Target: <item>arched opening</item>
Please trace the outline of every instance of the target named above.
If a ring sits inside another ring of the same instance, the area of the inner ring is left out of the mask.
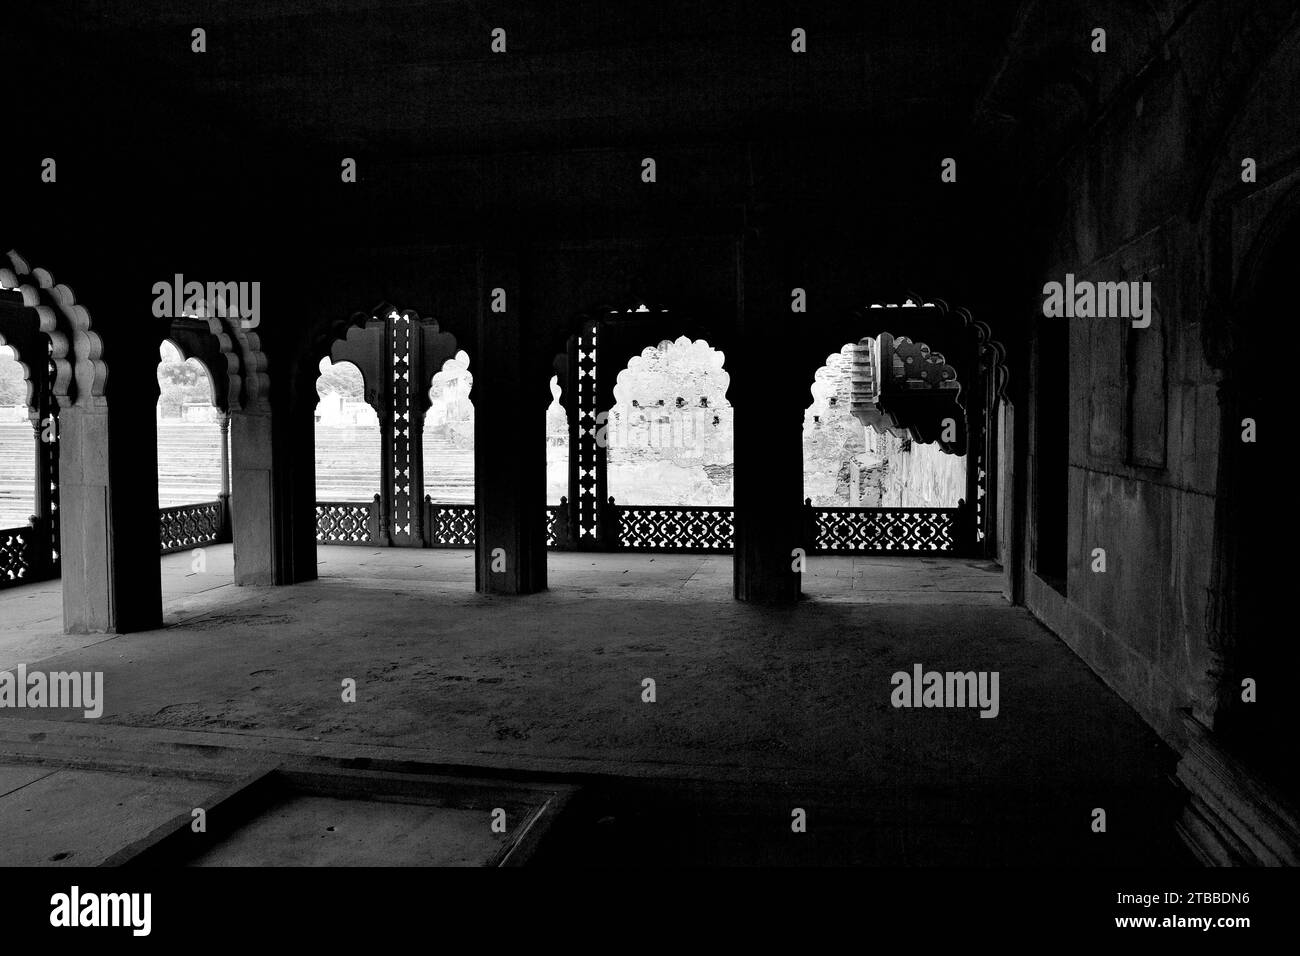
[[[40,391],[29,383],[30,369],[20,358],[20,352],[0,337],[0,589],[35,581],[58,574],[57,499],[57,480],[53,475],[55,451],[51,440],[57,429],[57,418],[41,419],[30,403]]]
[[[468,355],[463,350],[444,363],[442,369],[433,375],[429,394],[430,404],[424,418],[423,431],[424,492],[434,503],[473,504],[475,499],[474,478],[474,409],[471,397],[473,378]]]
[[[547,412],[548,489],[548,542],[553,550],[614,553],[629,556],[615,561],[553,556],[548,563],[561,587],[568,572],[576,572],[585,583],[617,566],[618,586],[645,584],[685,587],[692,582],[714,588],[728,576],[713,565],[721,558],[729,565],[733,546],[734,419],[727,394],[730,383],[723,353],[702,336],[703,328],[662,308],[643,305],[586,316],[553,367],[561,373],[550,381],[554,400]],[[665,337],[683,327],[696,334]],[[679,555],[671,559],[656,559],[655,554]]]
[[[213,402],[212,383],[208,371],[197,358],[187,359],[173,342],[166,340],[161,344],[157,374],[160,392],[157,407],[159,505],[163,509],[201,503],[215,503],[223,489],[220,414]]]
[[[957,367],[925,343],[884,331],[845,344],[814,373],[803,421],[804,532],[803,592],[830,597],[858,599],[857,590],[902,592],[914,588],[916,573],[943,574],[943,559],[964,559],[974,555],[980,544],[975,512],[969,505],[975,483],[969,470],[971,434],[983,436],[983,429],[971,429]],[[1000,580],[984,573],[975,590],[999,592]],[[940,580],[924,585],[942,590],[964,590],[967,584]],[[930,557],[930,562],[898,563],[897,558]]]
[[[475,542],[474,472],[474,410],[470,398],[473,381],[468,354],[458,349],[454,335],[441,331],[436,320],[383,303],[367,314],[355,313],[344,335],[320,344],[319,400],[316,429],[317,545],[471,549]]]
[[[467,584],[472,581],[476,525],[475,452],[475,410],[471,398],[473,383],[469,355],[463,350],[458,350],[431,376],[427,409],[423,416],[420,444],[420,468],[423,490],[420,534],[413,541],[426,547],[446,549],[436,557],[420,557],[420,565],[436,567],[436,575],[442,582],[458,579]]]
[[[214,403],[213,383],[208,369],[196,358],[186,358],[179,346],[169,339],[160,343],[157,373],[159,396],[156,405],[156,431],[160,545],[164,598],[171,599],[205,589],[208,582],[227,579],[233,572],[233,553],[228,549],[210,552],[209,546],[229,542],[229,485],[226,449],[228,419]]]
[[[156,421],[141,428],[139,400],[157,405],[153,388],[161,383],[137,366],[155,354],[156,339],[126,363],[114,401],[105,400],[109,366],[90,308],[46,269],[33,268],[12,249],[0,269],[0,334],[17,352],[29,375],[30,420],[35,426],[35,516],[21,535],[6,533],[0,543],[0,567],[16,562],[25,566],[26,574],[10,581],[63,577],[70,586],[61,586],[63,629],[72,634],[149,630],[162,622],[159,554],[219,542],[226,525],[221,500],[158,509]],[[177,497],[190,498],[169,476],[161,476]],[[141,463],[155,474],[138,474]],[[71,516],[67,530],[60,527],[64,516]],[[205,401],[214,400],[209,384]]]
[[[48,274],[36,275],[16,252],[9,251],[7,264],[0,264],[0,588],[61,577],[59,452],[60,424],[59,396],[71,381],[73,366],[68,359],[69,328],[59,323],[60,312],[46,310],[32,282],[50,281]],[[102,446],[94,448],[92,443],[106,439],[102,429],[78,451],[107,453]],[[70,289],[60,293],[64,305],[73,301]],[[73,310],[74,326],[89,314]],[[92,364],[86,371],[103,370]],[[98,357],[93,346],[87,350]]]
[[[702,339],[694,341],[684,336],[673,341],[665,340],[633,357],[619,374],[613,390],[615,401],[606,416],[608,492],[617,504],[632,505],[731,506],[734,475],[733,410],[726,397],[730,377],[724,369],[725,356]]]
[[[318,398],[314,419],[314,454],[318,541],[339,544],[363,544],[375,541],[381,519],[378,513],[381,482],[382,437],[378,415],[365,398],[365,380],[359,368],[349,361],[334,362],[328,355],[320,360],[316,389]]]
[[[569,418],[566,408],[561,402],[561,389],[557,376],[552,376],[549,383],[552,400],[545,413],[547,495],[546,500],[548,509],[557,508],[568,495],[569,469]]]
[[[348,361],[334,362],[327,356],[320,360],[316,388],[318,397],[314,422],[316,491],[317,506],[371,504],[380,490],[381,436],[378,416],[365,397],[365,382],[359,367]],[[365,518],[363,514],[359,531],[364,531]]]
[[[28,386],[26,372],[12,347],[0,343],[0,529],[17,529],[25,526],[36,511],[36,459],[32,445],[38,438],[33,432],[28,403]]]
[[[937,442],[916,441],[908,427],[894,424],[861,396],[855,406],[854,365],[860,354],[874,349],[873,339],[866,339],[860,344],[846,344],[817,371],[811,389],[813,399],[805,411],[803,427],[804,494],[814,507],[891,508],[957,508],[966,493],[966,455],[946,453]]]

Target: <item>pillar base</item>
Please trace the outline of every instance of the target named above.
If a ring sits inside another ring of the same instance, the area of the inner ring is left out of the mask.
[[[1253,778],[1251,774],[1218,746],[1213,736],[1195,718],[1185,714],[1184,723],[1190,740],[1177,768],[1177,779],[1189,796],[1177,829],[1180,837],[1201,863],[1211,866],[1300,866],[1300,824],[1293,808]]]

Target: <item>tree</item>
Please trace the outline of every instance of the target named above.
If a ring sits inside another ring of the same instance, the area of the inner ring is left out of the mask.
[[[0,406],[25,405],[27,400],[27,387],[23,367],[17,360],[5,354],[8,349],[0,349]]]
[[[359,371],[352,363],[341,362],[329,366],[321,371],[317,384],[318,395],[341,394],[345,399],[362,400],[364,391],[364,381]]]

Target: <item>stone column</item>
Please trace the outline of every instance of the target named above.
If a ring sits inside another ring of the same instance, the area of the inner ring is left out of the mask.
[[[801,575],[797,569],[795,549],[812,545],[802,535],[802,409],[783,409],[774,414],[746,392],[735,405],[735,527],[734,596],[740,600],[759,603],[791,603],[800,598]]]
[[[969,365],[976,373],[976,380],[962,390],[966,400],[965,427],[966,449],[966,484],[965,497],[967,516],[958,547],[959,557],[989,557],[986,543],[980,541],[980,532],[984,530],[987,540],[987,500],[981,499],[980,470],[988,474],[987,439],[989,428],[986,395],[987,381],[985,372],[981,371],[983,364],[978,357]]]
[[[1029,395],[1028,382],[1030,367],[1026,358],[1029,348],[1027,336],[1022,345],[1009,382],[1011,393],[1011,434],[1002,439],[1011,443],[1011,453],[1008,457],[1010,486],[1009,505],[1011,511],[1005,526],[1009,535],[1007,551],[1008,556],[1004,594],[1013,605],[1025,605],[1026,579],[1031,572],[1029,558],[1029,510],[1032,504],[1029,492]]]
[[[294,383],[272,401],[266,401],[231,414],[230,434],[232,535],[234,547],[234,576],[236,585],[285,585],[316,579],[315,490],[312,393],[299,395],[304,386],[291,371],[286,372]]]
[[[568,374],[564,392],[565,405],[569,420],[568,445],[569,493],[574,547],[580,550],[602,550],[610,544],[613,529],[609,527],[611,513],[608,503],[607,448],[596,439],[600,429],[599,414],[608,410],[601,399],[612,391],[609,382],[617,370],[610,368],[608,348],[601,344],[602,322],[588,319],[568,343]]]
[[[232,413],[230,426],[231,462],[231,524],[234,561],[234,580],[236,585],[264,585],[276,583],[274,551],[272,473],[272,420],[270,409],[240,410]]]
[[[157,350],[141,347],[117,352],[112,363],[113,382],[110,396],[83,395],[59,416],[60,536],[65,630],[71,633],[128,632],[158,628],[162,621],[157,473],[156,382]]]
[[[790,313],[792,282],[780,248],[751,235],[744,243],[741,255],[742,289],[739,320],[742,331],[743,362],[732,374],[734,418],[734,595],[739,600],[761,603],[792,603],[800,598],[801,574],[796,569],[794,549],[805,546],[801,532],[803,492],[802,423],[807,385],[779,368],[779,343],[784,336],[798,333],[796,326],[804,317]]]
[[[45,422],[51,415],[47,403],[42,401],[32,419],[35,466],[34,493],[34,513],[31,517],[34,532],[29,559],[32,579],[39,580],[50,577],[53,571],[53,552],[56,548],[55,523],[57,518],[52,486],[56,461],[57,443],[56,439],[57,417],[46,427]],[[47,434],[51,440],[43,440]]]
[[[998,460],[999,410],[995,387],[996,369],[990,349],[982,358],[980,364],[984,381],[984,400],[982,444],[985,473],[983,485],[985,494],[982,504],[982,514],[984,538],[982,557],[995,560],[998,556]]]
[[[477,351],[478,369],[475,376],[476,588],[482,593],[527,594],[546,589],[546,527],[544,399],[548,394],[544,365],[533,360],[536,350],[528,332],[525,272],[517,254],[490,252],[480,260]],[[500,301],[497,289],[505,294],[505,312],[492,311],[493,300]]]
[[[219,542],[229,542],[231,538],[230,489],[229,434],[230,417],[228,412],[218,412],[220,452],[220,489],[217,497],[221,507],[221,528],[218,538]]]
[[[318,574],[314,426],[317,397],[315,384],[318,368],[308,359],[305,367],[297,369],[292,381],[290,400],[284,402],[283,429],[277,432],[277,454],[275,466],[278,479],[276,500],[280,532],[280,550],[278,584],[292,584],[316,579]]]
[[[414,469],[419,440],[414,427],[414,379],[419,363],[412,360],[419,354],[417,324],[413,323],[411,313],[393,311],[386,319],[386,400],[381,419],[384,434],[384,458],[382,471],[384,500],[390,520],[387,530],[393,545],[401,547],[417,546],[421,543],[414,532],[418,524],[417,513],[421,487],[412,483],[419,476]]]

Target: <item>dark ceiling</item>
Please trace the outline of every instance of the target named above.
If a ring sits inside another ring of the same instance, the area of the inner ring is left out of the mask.
[[[635,140],[716,138],[780,125],[790,118],[868,124],[883,130],[923,126],[963,126],[1003,58],[1020,1],[889,0],[867,3],[782,4],[735,0],[633,4],[594,0],[477,3],[466,0],[293,0],[271,3],[260,0],[169,0],[162,2],[91,2],[49,5],[29,14],[36,30],[79,52],[78,84],[97,74],[131,97],[151,87],[156,97],[290,142],[416,156],[484,150],[592,146]],[[791,55],[790,30],[805,28],[812,55]],[[489,52],[490,30],[507,30],[508,54]],[[192,53],[190,30],[206,29],[208,53]],[[72,17],[54,12],[71,7],[83,11]]]
[[[968,206],[993,202],[1005,218],[1007,199],[991,177],[1024,184],[1026,157],[1058,151],[1098,95],[1097,70],[1109,70],[1111,82],[1149,54],[1160,34],[1143,0],[883,0],[817,3],[675,0],[636,4],[606,0],[473,2],[467,0],[51,0],[6,13],[0,76],[6,90],[8,146],[0,152],[0,175],[12,186],[11,218],[28,238],[76,228],[92,243],[115,244],[125,221],[170,255],[175,241],[231,248],[230,233],[274,251],[289,239],[347,235],[359,246],[444,241],[513,229],[576,236],[731,234],[757,209],[777,206],[800,224],[808,207],[822,210],[815,228],[832,234],[925,220],[937,236],[995,216]],[[1118,28],[1115,56],[1101,66],[1086,54],[1087,26],[1097,8]],[[962,155],[965,180],[982,186],[937,194],[939,158]],[[645,155],[657,156],[662,176],[653,194],[639,187],[638,164]],[[44,157],[58,157],[59,189],[43,187],[34,173]],[[357,159],[359,182],[340,191],[341,158]],[[808,54],[792,54],[789,35],[796,26],[807,31]],[[490,52],[494,27],[507,30],[508,53]],[[191,30],[205,29],[207,52],[191,52]]]

